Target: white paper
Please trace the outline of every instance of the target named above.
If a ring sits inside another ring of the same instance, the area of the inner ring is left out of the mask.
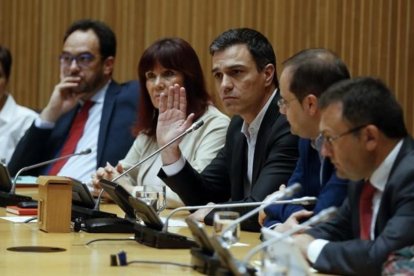
[[[23,223],[27,220],[31,218],[33,218],[33,216],[7,216],[5,217],[0,217],[0,219],[3,219],[11,222],[18,223]],[[37,219],[33,219],[35,220],[31,220],[30,223],[35,222],[37,222]]]
[[[170,218],[168,222],[168,227],[186,227],[187,225],[184,220],[178,219],[172,219]],[[161,217],[161,221],[164,223],[165,223],[166,217]]]
[[[30,186],[37,185],[37,177],[31,176],[19,176],[16,181],[16,185],[19,186]]]

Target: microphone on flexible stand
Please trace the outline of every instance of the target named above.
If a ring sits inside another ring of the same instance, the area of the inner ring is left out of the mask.
[[[289,204],[308,205],[312,205],[316,203],[317,199],[316,197],[310,197],[306,196],[306,197],[297,198],[289,200],[278,200],[274,198],[270,200],[268,199],[264,201],[256,202],[233,203],[219,204],[204,205],[192,206],[185,206],[176,208],[172,210],[166,218],[164,224],[163,231],[168,233],[168,227],[170,218],[177,213],[183,211],[189,211],[201,209],[206,209],[227,208],[250,207],[254,207],[269,203],[269,205],[274,204]],[[267,204],[264,208],[268,206]]]
[[[29,166],[24,167],[19,170],[16,174],[12,183],[12,186],[9,193],[7,194],[0,193],[0,206],[5,207],[3,206],[14,205],[23,201],[31,201],[32,199],[31,197],[23,196],[15,194],[17,180],[19,176],[22,172],[26,171],[46,165],[53,163],[60,160],[69,158],[80,155],[85,155],[91,153],[92,150],[89,148],[82,151],[75,153],[56,158]]]
[[[149,227],[131,223],[131,229],[134,228],[132,232],[135,232],[136,240],[141,243],[158,248],[189,248],[189,241],[185,240],[184,237],[168,233],[168,235],[160,235],[161,231],[156,229],[153,229]],[[139,166],[172,144],[186,135],[201,127],[205,123],[201,120],[194,123],[182,133],[163,146],[135,164],[127,170],[117,176],[110,181],[106,181],[104,178],[99,181],[104,185],[104,181],[108,182],[121,186],[117,188],[114,186],[114,194],[116,190],[123,190],[122,193],[117,195],[120,199],[112,198],[123,210],[123,207],[132,210],[132,214],[135,211],[135,215],[130,215],[135,219],[136,215],[140,210],[133,210],[134,209],[129,202],[128,198],[130,195],[121,185],[114,183],[133,169]],[[116,225],[120,223],[124,223],[126,219],[122,221],[118,218],[96,218],[79,222],[80,225],[89,225],[85,228],[80,226],[80,229],[89,232],[102,232],[98,228],[104,228],[103,225],[112,232],[112,231],[116,231],[117,226]],[[99,211],[100,204],[104,189],[102,189],[99,194],[95,202],[94,211]]]
[[[146,223],[148,227],[137,224],[135,226],[136,233],[135,238],[138,242],[156,248],[192,248],[196,250],[195,243],[182,236],[177,236],[177,234],[168,232],[168,222],[171,217],[179,211],[199,209],[208,208],[208,209],[213,208],[242,207],[257,206],[265,202],[243,202],[245,203],[222,204],[191,206],[186,206],[177,208],[172,211],[165,220],[164,223],[153,221],[148,224]],[[159,220],[159,218],[152,206],[143,206],[142,202],[130,196],[129,197],[130,202],[133,198],[136,203],[134,208],[136,214],[139,214],[148,221],[152,220],[149,218],[156,218],[155,220]],[[305,197],[291,200],[282,200],[271,202],[271,204],[313,204],[317,200],[312,197]],[[194,237],[198,236],[195,229],[192,233]],[[114,183],[111,185],[117,185],[119,190],[122,186]],[[116,197],[123,197],[119,193]],[[155,228],[150,225],[157,225]],[[109,192],[112,190],[108,189],[106,190]],[[269,201],[265,201],[266,205]],[[190,228],[191,231],[195,227]],[[205,261],[201,261],[202,263],[206,263]],[[107,182],[103,187],[108,184]]]
[[[252,210],[235,220],[230,224],[222,230],[221,237],[222,239],[225,234],[228,231],[234,228],[239,224],[254,215],[258,213],[270,205],[273,204],[273,201],[281,199],[286,197],[290,197],[299,192],[302,188],[300,184],[298,183],[294,183],[283,190],[283,191],[275,193],[269,196],[269,197],[265,202],[265,203]]]
[[[170,218],[179,211],[200,209],[207,208],[246,207],[263,204],[263,202],[249,202],[245,203],[222,204],[193,206],[186,206],[177,208],[172,211],[161,225],[160,227],[147,227],[139,225],[135,225],[136,233],[136,240],[141,243],[152,247],[161,248],[196,248],[194,243],[183,237],[179,237],[175,234],[168,232],[168,223]],[[275,204],[312,204],[317,199],[309,197],[306,197],[302,199],[289,200],[283,201],[283,200],[272,202]],[[158,217],[155,211],[149,213],[150,206],[143,208],[138,206],[134,211],[137,212],[148,218],[156,216]],[[196,237],[196,232],[192,231],[193,236]],[[147,211],[143,210],[147,209]]]
[[[178,211],[211,208],[213,209],[218,208],[228,208],[245,207],[258,206],[258,207],[248,212],[224,228],[220,237],[215,237],[221,240],[223,235],[228,231],[268,206],[274,204],[299,204],[306,205],[315,204],[317,198],[313,197],[305,197],[288,200],[281,200],[286,197],[290,197],[296,193],[301,189],[301,185],[298,182],[281,191],[273,194],[261,202],[252,202],[221,204],[181,207],[173,210],[166,219],[164,226],[163,231],[167,231],[169,218]],[[192,258],[191,262],[196,267],[199,272],[211,275],[216,274],[219,270],[223,271],[228,269],[228,267],[223,267],[217,259],[217,257],[213,254],[215,250],[204,250],[203,248],[212,247],[209,245],[201,245],[201,248],[192,248],[191,251]],[[197,240],[201,241],[200,236],[206,237],[204,230],[199,227],[198,228],[194,226],[195,224],[190,225],[191,221],[186,221],[189,225],[193,235]],[[251,269],[248,273],[253,273]],[[208,238],[204,238],[206,241]]]
[[[173,139],[169,142],[152,153],[142,160],[141,160],[128,169],[117,176],[110,181],[115,182],[119,179],[124,176],[132,170],[137,167],[144,163],[151,158],[178,140],[201,127],[204,123],[204,122],[205,121],[201,120],[194,123],[184,132]],[[99,210],[100,203],[102,195],[104,191],[102,188],[97,198],[95,207],[94,208],[95,210]]]
[[[244,259],[244,263],[248,264],[253,256],[258,252],[273,244],[277,242],[285,239],[297,233],[306,229],[311,226],[329,219],[338,212],[336,207],[330,207],[323,210],[305,222],[296,226],[285,232],[281,235],[270,239],[255,247],[249,251]]]
[[[211,244],[220,259],[222,264],[226,266],[230,270],[230,274],[238,276],[255,275],[255,271],[250,265],[250,261],[253,256],[258,252],[263,249],[277,242],[285,239],[296,233],[305,229],[310,226],[329,219],[332,215],[336,213],[337,209],[336,207],[331,207],[321,211],[319,214],[318,214],[307,221],[276,237],[270,239],[257,246],[250,250],[242,261],[235,259],[231,253],[226,247],[226,245],[223,240],[219,237],[211,237]],[[295,268],[300,270],[298,275],[307,275],[306,271],[305,269]],[[297,262],[305,263],[303,266],[307,266],[305,260],[297,260]],[[299,254],[296,258],[302,258]]]

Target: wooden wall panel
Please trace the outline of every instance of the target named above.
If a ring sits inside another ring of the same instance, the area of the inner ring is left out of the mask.
[[[118,50],[114,78],[120,81],[136,78],[136,68],[138,60],[144,49],[157,39],[167,36],[179,36],[189,41],[199,55],[211,93],[216,95],[210,71],[211,63],[208,47],[211,41],[224,30],[235,27],[251,27],[263,32],[273,44],[276,52],[278,64],[278,71],[280,75],[282,61],[298,51],[310,47],[326,47],[338,53],[348,65],[353,76],[370,75],[381,77],[395,92],[404,109],[407,125],[411,133],[414,133],[414,95],[410,92],[414,84],[414,77],[412,72],[414,67],[414,5],[413,0],[152,0],[0,0],[0,42],[12,50],[14,61],[10,89],[19,102],[33,108],[40,109],[46,104],[50,94],[59,78],[57,58],[61,49],[63,32],[72,21],[80,18],[89,17],[104,21],[114,29],[118,38]]]

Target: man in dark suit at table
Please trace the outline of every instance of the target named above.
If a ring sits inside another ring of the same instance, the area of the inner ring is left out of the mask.
[[[60,58],[60,82],[56,85],[47,105],[20,141],[9,164],[9,170],[13,176],[23,167],[90,148],[92,150],[90,154],[72,157],[53,164],[46,168],[40,168],[27,171],[31,175],[47,174],[69,176],[88,183],[91,175],[98,167],[105,166],[106,162],[110,162],[114,164],[126,154],[135,139],[130,131],[135,119],[138,97],[138,83],[134,81],[123,84],[119,84],[112,80],[112,75],[116,52],[116,37],[112,30],[102,22],[91,20],[80,20],[73,23],[65,33],[63,48]]]
[[[280,98],[276,70],[276,59],[272,46],[262,34],[252,29],[242,28],[228,30],[215,39],[210,46],[212,57],[212,71],[219,94],[225,107],[234,115],[227,131],[225,146],[200,175],[182,156],[177,143],[169,147],[161,153],[164,166],[159,175],[170,188],[178,194],[186,205],[197,205],[212,202],[242,202],[261,201],[269,194],[275,191],[288,180],[295,166],[297,158],[297,138],[290,133],[290,127],[285,117],[278,112],[277,102]],[[186,118],[185,107],[185,90],[175,87],[169,91],[169,96],[162,95],[161,99],[157,135],[161,146],[190,126],[193,116]],[[215,210],[199,209],[193,216],[211,225]],[[256,231],[260,228],[256,217],[242,224],[242,229]]]
[[[280,79],[280,88],[281,98],[278,103],[281,114],[285,114],[291,126],[291,132],[301,137],[299,144],[299,159],[294,172],[288,182],[288,186],[298,183],[302,183],[302,190],[295,196],[312,196],[317,197],[316,205],[308,206],[289,204],[277,204],[269,206],[265,210],[266,215],[265,226],[276,225],[276,231],[283,232],[289,230],[300,222],[318,213],[322,210],[331,206],[340,206],[346,196],[347,180],[340,179],[336,176],[335,169],[329,158],[325,158],[320,154],[321,148],[321,141],[319,133],[319,125],[321,114],[318,105],[319,98],[332,84],[350,77],[347,67],[339,57],[329,50],[321,48],[317,49],[307,49],[299,52],[284,62],[284,67]],[[263,218],[263,212],[259,217],[259,224]]]
[[[322,113],[320,128],[323,138],[322,154],[330,158],[337,169],[338,176],[350,179],[348,195],[336,216],[332,219],[296,236],[295,240],[304,254],[317,270],[324,273],[368,275],[380,275],[382,264],[391,252],[405,246],[413,244],[414,238],[412,231],[414,224],[414,141],[407,133],[401,108],[390,91],[381,81],[371,78],[359,78],[334,84],[320,99],[320,106]]]

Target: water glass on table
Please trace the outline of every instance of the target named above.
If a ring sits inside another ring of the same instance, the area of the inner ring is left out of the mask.
[[[263,276],[285,276],[289,275],[290,262],[290,258],[289,254],[282,252],[273,252],[275,248],[268,248],[264,250],[262,258],[262,265],[260,275]]]
[[[225,229],[237,219],[239,218],[239,213],[231,211],[219,211],[214,213],[213,227],[215,235],[221,236],[222,240],[226,243],[228,247],[239,241],[240,233],[240,224],[235,225],[229,229],[223,234],[223,230]]]
[[[135,189],[135,197],[147,203],[152,206],[157,213],[159,213],[165,209],[166,205],[166,189],[165,185],[140,185],[142,186],[137,186]]]

